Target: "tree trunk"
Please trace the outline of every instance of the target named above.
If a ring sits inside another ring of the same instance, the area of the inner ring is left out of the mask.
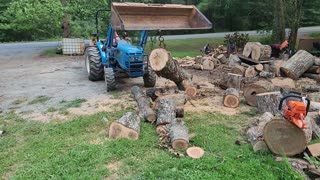
[[[275,154],[285,156],[293,156],[302,152],[305,150],[307,144],[305,135],[303,131],[292,123],[286,120],[280,119],[278,120],[273,120],[267,123],[264,128],[263,133],[263,137],[270,150]]]
[[[320,74],[320,66],[313,66],[307,70],[306,73],[319,74]]]
[[[192,76],[188,73],[181,67],[178,64],[165,49],[160,48],[156,48],[158,49],[155,49],[150,53],[149,60],[150,67],[155,71],[158,76],[166,78],[175,82],[178,87],[181,90],[185,90],[186,92],[193,92],[197,89],[193,87],[192,80]],[[195,93],[191,94],[189,95],[195,95],[193,94]],[[189,91],[189,89],[193,89],[191,90]]]
[[[245,72],[245,77],[251,77],[249,78],[257,76],[257,73],[254,67],[252,66],[251,66],[247,68]]]
[[[319,84],[320,82],[320,75],[317,74],[305,73],[301,76],[305,77],[316,80]]]
[[[169,124],[176,118],[176,106],[174,101],[173,100],[165,99],[160,99],[158,103],[157,115],[156,126],[160,125],[164,125]]]
[[[133,86],[131,89],[131,93],[133,94],[134,98],[138,105],[139,111],[139,115],[145,119],[146,121],[153,122],[156,120],[156,113],[151,109],[149,100],[147,98],[142,91],[138,86]]]
[[[223,103],[225,107],[235,108],[239,106],[239,91],[236,89],[232,88],[228,88],[225,92],[225,94],[223,98]]]
[[[109,138],[115,139],[122,138],[134,139],[135,140],[139,138],[140,130],[140,119],[138,115],[134,113],[130,112],[128,112],[118,120],[111,123],[109,130]]]
[[[244,97],[248,105],[253,106],[253,107],[257,106],[256,95],[261,93],[270,92],[274,90],[274,86],[270,82],[261,80],[254,83],[247,85],[244,89]]]
[[[284,0],[275,0],[275,2],[274,2],[276,6],[274,6],[274,21],[273,32],[275,39],[276,42],[282,42],[284,41],[286,37],[285,32],[285,9]]]
[[[313,55],[303,50],[299,50],[296,54],[289,59],[286,63],[282,65],[280,69],[282,74],[295,80],[296,80],[306,71],[313,65],[314,59]]]
[[[239,92],[242,86],[242,84],[243,76],[238,74],[228,73],[228,78],[227,87],[230,88],[234,88],[238,90]]]
[[[256,95],[257,105],[257,109],[260,114],[267,112],[271,112],[274,115],[279,114],[278,106],[281,98],[282,97],[280,91],[277,91],[273,92],[261,93]]]
[[[180,119],[178,118],[174,120],[170,127],[170,139],[171,145],[173,149],[180,149],[184,150],[188,148],[189,144],[188,130],[186,126],[184,124],[182,119]]]
[[[275,77],[275,73],[265,71],[261,71],[259,74],[259,76],[267,79],[270,79]]]
[[[274,117],[271,113],[267,112],[263,114],[258,118],[259,120],[258,125],[252,127],[247,130],[247,134],[248,140],[251,144],[252,145],[255,152],[261,150],[268,150],[268,146],[267,148],[263,140],[263,130],[266,124],[274,118]]]
[[[246,69],[245,67],[238,65],[236,66],[231,69],[231,73],[236,74],[240,74],[238,75],[244,76]]]
[[[287,3],[291,3],[291,8],[289,11],[289,13],[293,13],[289,15],[288,21],[289,27],[291,30],[289,38],[289,48],[290,52],[294,52],[295,50],[298,33],[298,28],[300,27],[301,13],[302,6],[303,2],[303,0],[293,0],[295,1],[290,1]]]

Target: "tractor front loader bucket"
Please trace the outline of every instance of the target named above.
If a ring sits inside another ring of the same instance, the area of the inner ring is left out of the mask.
[[[114,28],[120,30],[172,30],[195,29],[210,29],[212,26],[211,22],[194,6],[192,5],[166,4],[155,4],[133,3],[112,3],[111,12],[111,23]]]

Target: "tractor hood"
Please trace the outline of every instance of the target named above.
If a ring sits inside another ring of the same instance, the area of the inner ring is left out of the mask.
[[[143,51],[135,46],[132,45],[125,40],[120,40],[118,41],[117,50],[118,48],[121,52],[130,54],[143,53]]]
[[[113,2],[111,8],[111,23],[113,27],[118,30],[172,30],[195,29],[208,29],[212,28],[212,23],[193,5],[169,4],[156,4],[134,3],[119,3]]]

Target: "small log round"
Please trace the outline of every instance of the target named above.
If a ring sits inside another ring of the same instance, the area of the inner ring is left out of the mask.
[[[225,56],[224,54],[221,54],[217,56],[217,59],[223,64],[228,64],[229,61],[228,60]]]
[[[164,125],[169,124],[176,118],[176,109],[175,102],[173,100],[165,99],[161,99],[158,104],[157,115],[156,126],[160,125]]]
[[[150,106],[150,102],[146,97],[142,91],[138,86],[133,86],[131,89],[131,93],[133,94],[134,98],[138,105],[139,111],[139,115],[145,119],[146,121],[153,122],[156,120],[156,113],[152,110]]]
[[[263,67],[263,71],[265,71],[269,72],[270,70],[270,64],[264,64]]]
[[[245,77],[250,77],[248,78],[253,77],[257,76],[257,72],[254,67],[251,66],[247,68],[245,72]]]
[[[225,107],[235,108],[239,106],[240,101],[239,100],[239,91],[236,89],[232,88],[228,88],[225,92],[225,94],[223,98],[223,103]]]
[[[210,60],[207,59],[203,62],[202,67],[203,65],[203,70],[213,70],[214,68],[214,62]]]
[[[264,68],[262,64],[258,64],[254,66],[256,70],[256,71],[260,72],[263,71]]]
[[[274,60],[273,62],[272,60],[269,70],[270,72],[274,72],[276,76],[277,77],[281,76],[280,69],[283,64],[285,64],[285,61],[281,60]]]
[[[252,48],[255,43],[256,42],[250,42],[246,43],[246,44],[243,51],[243,56],[248,57],[250,56],[252,52]]]
[[[201,158],[204,154],[204,150],[202,148],[193,146],[194,147],[189,147],[186,151],[187,155],[193,159],[197,159]]]
[[[243,77],[243,76],[238,74],[228,73],[228,77],[227,86],[229,88],[236,88],[234,89],[240,90],[242,85]]]
[[[109,130],[109,138],[115,139],[122,138],[134,139],[135,140],[139,138],[140,130],[140,119],[138,115],[134,113],[130,112],[128,112],[118,120],[114,122],[111,123]]]
[[[236,66],[231,69],[231,73],[236,74],[240,74],[238,75],[244,76],[246,69],[246,68],[240,65],[238,65]]]
[[[177,94],[169,94],[161,96],[158,97],[155,102],[153,106],[153,109],[158,109],[159,105],[159,101],[163,99],[173,100],[174,101],[176,106],[178,107],[179,106],[184,106],[182,105],[186,104],[187,100],[188,100],[188,96],[184,93],[179,93]]]
[[[265,71],[261,71],[259,74],[260,77],[267,78],[267,79],[274,78],[275,77],[275,73]]]
[[[232,67],[240,64],[241,60],[240,59],[237,55],[230,54],[229,59],[229,64],[228,65]]]
[[[173,149],[180,149],[184,150],[188,148],[189,144],[188,130],[187,128],[184,124],[182,119],[176,118],[172,123],[170,127],[170,139],[171,145]]]
[[[257,109],[260,114],[262,114],[266,112],[270,112],[274,115],[278,114],[280,113],[278,109],[278,105],[280,101],[282,96],[280,91],[277,91],[273,92],[261,93],[256,95],[257,105]]]
[[[299,50],[296,54],[289,59],[284,65],[282,65],[280,69],[283,74],[284,75],[295,80],[296,80],[313,65],[314,61],[314,56],[309,53],[308,52],[303,50]]]
[[[192,86],[189,80],[183,80],[179,85],[178,83],[178,88],[181,90],[185,91],[185,94],[189,97],[194,97],[196,96],[198,92],[196,87]]]

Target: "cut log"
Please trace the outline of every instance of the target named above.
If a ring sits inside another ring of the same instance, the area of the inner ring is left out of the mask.
[[[146,91],[146,95],[152,99],[152,101],[154,101],[162,94],[167,92],[168,91],[163,88],[148,88]]]
[[[320,143],[316,143],[318,144],[313,144],[308,146],[308,148],[307,146],[308,150],[313,157],[317,157],[320,156]]]
[[[180,149],[184,150],[188,148],[189,144],[189,140],[188,131],[187,127],[185,126],[182,119],[178,118],[176,118],[172,123],[172,124],[170,127],[170,139],[171,145],[173,149]]]
[[[320,92],[316,92],[314,93],[309,93],[307,96],[309,100],[317,102],[320,102]]]
[[[204,154],[204,150],[202,148],[193,146],[194,147],[189,147],[186,151],[187,155],[193,159],[197,159],[201,158]]]
[[[254,46],[255,42],[250,42],[246,43],[246,44],[243,51],[243,56],[248,57],[251,55],[253,44]]]
[[[225,56],[224,54],[221,54],[217,56],[217,59],[223,64],[228,64],[229,61],[228,60]]]
[[[225,107],[235,108],[239,106],[239,91],[236,89],[232,88],[228,88],[225,92],[225,94],[223,98],[223,103]]]
[[[270,70],[270,64],[264,64],[263,66],[263,70],[269,72]]]
[[[236,74],[240,74],[238,75],[244,76],[246,69],[245,67],[238,65],[236,66],[231,69],[231,73]]]
[[[209,61],[208,59],[204,61],[202,65],[203,65],[203,70],[210,70],[214,69],[214,62],[210,60]]]
[[[193,69],[202,70],[204,69],[202,64],[193,64],[192,67]]]
[[[161,48],[156,48],[158,49],[155,49],[150,53],[149,60],[150,67],[155,71],[158,76],[171,80],[176,83],[176,84],[180,90],[184,90],[187,92],[189,88],[193,88],[192,79],[192,75],[186,72],[183,68],[178,65],[177,61],[172,58],[171,56],[165,49]],[[192,91],[196,90],[195,87]]]
[[[273,120],[267,123],[265,127],[264,126],[263,136],[264,140],[268,146],[269,148],[274,154],[286,156],[293,156],[302,152],[306,149],[306,138],[304,134],[303,130],[300,129],[292,123],[286,120],[280,119],[278,120]]]
[[[274,72],[276,77],[282,76],[281,75],[280,70],[281,66],[286,62],[282,60],[275,60],[271,62],[270,67],[270,72]]]
[[[184,106],[182,105],[186,104],[187,100],[188,100],[188,96],[184,93],[181,93],[177,94],[169,94],[158,97],[155,102],[153,106],[153,109],[158,109],[159,103],[160,100],[165,99],[172,100],[174,101],[176,106],[178,107],[179,106]]]
[[[320,75],[317,74],[305,73],[301,76],[305,77],[316,80],[319,84],[320,82]]]
[[[111,123],[109,130],[109,138],[115,139],[122,138],[134,139],[135,140],[139,138],[140,130],[140,119],[138,115],[134,113],[130,112],[128,112],[118,120]]]
[[[320,112],[320,103],[318,102],[311,101],[310,104],[309,112],[316,112],[314,111]]]
[[[244,88],[244,97],[248,105],[253,106],[253,107],[257,106],[256,95],[261,93],[270,92],[274,90],[274,87],[271,82],[260,80],[256,82],[248,85]]]
[[[308,116],[305,118],[306,127],[303,129],[304,135],[305,135],[307,144],[312,140],[312,118],[311,120],[310,116],[306,115]]]
[[[280,69],[282,74],[285,76],[293,79],[296,80],[313,65],[314,61],[314,56],[309,53],[308,52],[303,50],[299,50],[296,54],[289,59],[286,63],[282,65]]]
[[[260,43],[255,43],[252,47],[251,58],[258,61],[261,60],[269,60],[271,56],[271,47],[268,45],[263,45]]]
[[[182,106],[177,106],[176,109],[176,118],[183,118],[184,116],[184,107]]]
[[[309,112],[307,115],[306,119],[309,119],[311,123],[312,131],[312,135],[313,139],[315,139],[320,138],[320,116],[319,112]]]
[[[251,66],[247,68],[245,72],[245,77],[253,77],[257,76],[257,72],[254,67]]]
[[[242,84],[243,76],[238,74],[228,73],[228,77],[227,86],[229,88],[236,88],[234,89],[240,90],[242,86]]]
[[[318,85],[306,85],[308,86],[303,86],[302,89],[304,92],[320,92],[320,86]]]
[[[178,83],[178,88],[181,90],[185,91],[185,94],[189,97],[194,97],[196,96],[198,92],[196,87],[192,86],[192,85],[189,80],[183,80],[179,85]]]
[[[262,64],[258,64],[254,66],[257,71],[259,72],[263,71],[264,67]]]
[[[259,76],[267,79],[274,78],[275,77],[275,73],[265,71],[261,71],[259,74]]]
[[[240,65],[246,68],[250,67],[250,65],[242,62],[241,61]]]
[[[313,66],[307,70],[306,73],[319,74],[320,74],[320,66]]]
[[[251,144],[252,145],[255,152],[257,151],[264,150],[268,150],[268,149],[265,145],[264,141],[263,140],[263,130],[265,125],[275,117],[271,114],[272,113],[266,112],[259,117],[258,124],[257,126],[254,126],[248,129],[247,134],[248,140]]]
[[[152,110],[150,106],[150,102],[139,87],[137,86],[133,86],[131,89],[131,93],[133,94],[134,98],[138,105],[139,111],[139,116],[140,116],[146,120],[146,121],[153,122],[156,120],[156,113]]]
[[[287,89],[294,89],[296,88],[295,83],[292,79],[288,78],[275,78],[271,80],[272,84],[276,87],[279,87]]]
[[[320,66],[320,58],[316,57],[315,57],[314,61],[314,65],[319,66]]]
[[[240,59],[237,55],[230,54],[229,59],[229,64],[228,65],[232,67],[240,64],[241,60]]]
[[[173,100],[165,99],[160,99],[158,103],[157,115],[156,126],[160,125],[164,125],[169,124],[176,118],[176,106],[174,101]]]
[[[260,114],[262,114],[266,112],[270,112],[274,115],[279,114],[278,106],[282,96],[280,91],[277,91],[273,92],[261,93],[256,95],[257,105],[257,109]]]

